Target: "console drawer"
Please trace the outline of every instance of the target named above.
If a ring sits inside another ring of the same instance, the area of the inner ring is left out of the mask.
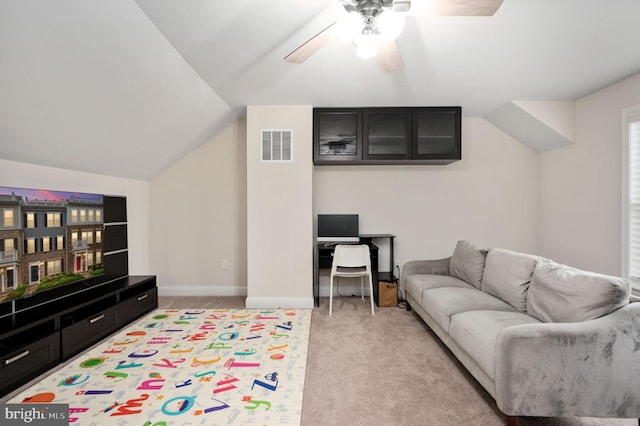
[[[98,312],[84,320],[77,322],[62,329],[62,359],[64,360],[91,346],[96,343],[116,329],[116,307],[111,307]]]
[[[4,394],[12,390],[16,387],[34,378],[60,363],[60,332],[55,332],[3,356],[0,360],[0,377],[2,377],[0,384],[0,395]]]
[[[157,298],[157,288],[152,288],[127,299],[121,302],[118,306],[118,325],[122,326],[136,319],[158,307]]]

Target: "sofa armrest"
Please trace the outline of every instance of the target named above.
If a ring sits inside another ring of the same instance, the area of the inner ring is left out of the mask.
[[[434,260],[416,260],[407,262],[403,265],[402,274],[402,280],[411,275],[419,274],[442,275],[449,275],[449,265],[451,257]]]
[[[605,316],[592,320],[576,323],[545,323],[520,325],[506,328],[497,336],[495,352],[495,381],[497,406],[506,414],[512,416],[559,416],[568,415],[594,417],[635,418],[640,417],[640,338],[640,303],[631,303]]]

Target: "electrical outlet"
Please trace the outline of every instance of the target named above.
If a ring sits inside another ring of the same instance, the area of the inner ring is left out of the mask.
[[[229,267],[229,260],[227,259],[222,259],[222,268],[224,269],[228,269]]]

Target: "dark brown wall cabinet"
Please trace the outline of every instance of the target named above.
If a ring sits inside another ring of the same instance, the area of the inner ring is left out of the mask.
[[[314,165],[378,164],[448,164],[461,159],[461,107],[417,107],[405,108],[392,107],[388,108],[314,108]]]

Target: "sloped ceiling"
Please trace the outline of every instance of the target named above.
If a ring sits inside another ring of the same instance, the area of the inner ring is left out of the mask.
[[[383,74],[374,60],[356,59],[353,46],[333,40],[301,66],[284,62],[283,57],[334,20],[333,11],[340,7],[336,0],[253,0],[231,1],[189,0],[0,0],[0,158],[122,177],[148,179],[210,139],[242,115],[248,104],[310,104],[316,106],[340,106],[461,105],[466,116],[483,116],[514,100],[574,100],[640,71],[640,3],[636,0],[507,0],[493,17],[436,17],[425,15],[411,17],[397,42],[407,66],[394,74]]]
[[[575,131],[575,101],[512,101],[500,107],[485,115],[484,118],[537,153],[559,148],[575,143],[574,135]]]

